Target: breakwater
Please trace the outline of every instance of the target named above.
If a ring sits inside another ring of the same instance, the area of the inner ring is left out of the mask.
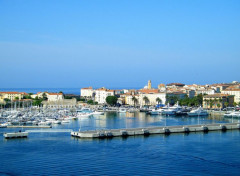
[[[81,131],[71,132],[71,136],[82,138],[103,138],[122,137],[140,135],[162,134],[179,133],[201,132],[215,131],[220,130],[224,131],[229,130],[240,129],[240,123],[217,123],[215,124],[208,124],[194,125],[174,126],[151,127],[139,128],[119,129],[102,130],[88,131]]]

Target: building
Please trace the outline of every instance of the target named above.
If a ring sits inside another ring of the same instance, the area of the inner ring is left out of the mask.
[[[148,89],[152,89],[151,79],[150,81],[149,79],[148,84]]]
[[[211,95],[216,93],[216,90],[212,88],[199,88],[201,89],[196,89],[195,93],[196,91],[195,96],[200,94],[205,95],[203,94]]]
[[[92,98],[93,96],[94,91],[92,87],[87,87],[89,88],[82,88],[80,92],[80,95],[85,98]]]
[[[102,88],[96,89],[95,92],[95,101],[99,103],[97,104],[105,104],[106,102],[106,98],[109,96],[114,96],[115,94],[114,90],[110,90],[103,87]]]
[[[29,95],[27,93],[21,92],[0,92],[0,103],[5,103],[4,99],[8,99],[12,101],[16,99],[20,99],[19,100],[23,99],[24,94],[25,95]]]
[[[173,88],[180,87],[184,87],[185,85],[186,84],[178,83],[169,83],[171,84],[167,84],[167,88]]]
[[[31,99],[32,97],[33,99],[37,97],[39,98],[43,98],[45,96],[48,100],[49,101],[56,101],[64,99],[64,97],[63,93],[55,93],[43,92],[39,92],[36,94],[31,95]]]
[[[218,93],[216,94],[208,95],[204,95],[203,98],[203,108],[215,108],[213,109],[219,108],[223,108],[227,106],[228,106],[232,107],[234,102],[234,96],[232,95]]]
[[[139,95],[138,99],[139,103],[140,106],[149,105],[157,105],[158,103],[163,104],[165,104],[166,100],[166,94],[165,92],[161,92],[157,89],[143,89],[139,90]],[[157,98],[159,98],[161,102],[157,102]],[[146,101],[147,100],[149,101]]]
[[[240,101],[240,86],[238,85],[236,86],[231,86],[227,88],[226,89],[221,91],[221,93],[225,94],[234,95],[234,102],[239,103]]]

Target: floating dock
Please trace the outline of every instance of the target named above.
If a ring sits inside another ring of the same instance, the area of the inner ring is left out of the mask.
[[[209,124],[193,125],[175,126],[155,127],[134,128],[128,129],[117,129],[105,130],[87,131],[83,131],[71,132],[71,136],[75,137],[84,138],[106,138],[119,137],[123,137],[141,135],[161,134],[180,133],[201,132],[215,131],[219,130],[224,131],[229,130],[240,129],[240,123],[220,123],[216,124]]]
[[[4,136],[6,138],[24,138],[28,137],[28,132],[17,132],[13,133],[4,133],[3,137]]]
[[[52,126],[7,126],[7,128],[52,128]]]

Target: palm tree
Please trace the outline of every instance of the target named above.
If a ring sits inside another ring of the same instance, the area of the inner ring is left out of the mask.
[[[147,103],[148,105],[149,100],[148,97],[144,96],[143,99],[146,105]]]
[[[213,102],[214,102],[213,99],[210,99],[210,107],[212,110]]]
[[[229,103],[228,102],[224,102],[225,107],[228,107]]]
[[[138,101],[136,97],[134,96],[133,95],[132,100],[134,103],[134,108],[135,106],[135,105],[137,102]]]
[[[162,100],[158,97],[157,96],[156,101],[158,104],[158,106],[161,102],[162,104]]]
[[[217,100],[218,99],[214,98],[214,108],[216,108]]]
[[[207,100],[205,100],[207,104],[207,108],[208,108],[210,101],[208,98]]]

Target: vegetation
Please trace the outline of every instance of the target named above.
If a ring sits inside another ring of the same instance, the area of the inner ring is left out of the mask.
[[[134,96],[133,95],[132,100],[134,103],[134,108],[135,106],[138,101],[136,97]]]
[[[235,102],[233,104],[235,108],[237,105],[237,103]]]
[[[146,106],[149,102],[149,101],[148,97],[144,96],[143,99],[145,103]]]
[[[183,106],[199,106],[201,105],[202,107],[203,99],[203,95],[201,94],[198,95],[192,98],[190,98],[186,95],[184,98],[179,100],[179,98],[175,96],[173,99],[175,104],[178,100],[179,102],[179,104]]]
[[[225,107],[228,107],[229,103],[228,102],[224,102]]]
[[[158,97],[157,96],[156,101],[158,104],[158,106],[161,102],[162,104],[162,100]]]
[[[92,100],[88,100],[87,103],[93,105],[97,105],[99,103]]]
[[[117,104],[117,102],[118,98],[115,96],[110,96],[106,97],[106,100],[107,104],[111,105],[112,106]]]

